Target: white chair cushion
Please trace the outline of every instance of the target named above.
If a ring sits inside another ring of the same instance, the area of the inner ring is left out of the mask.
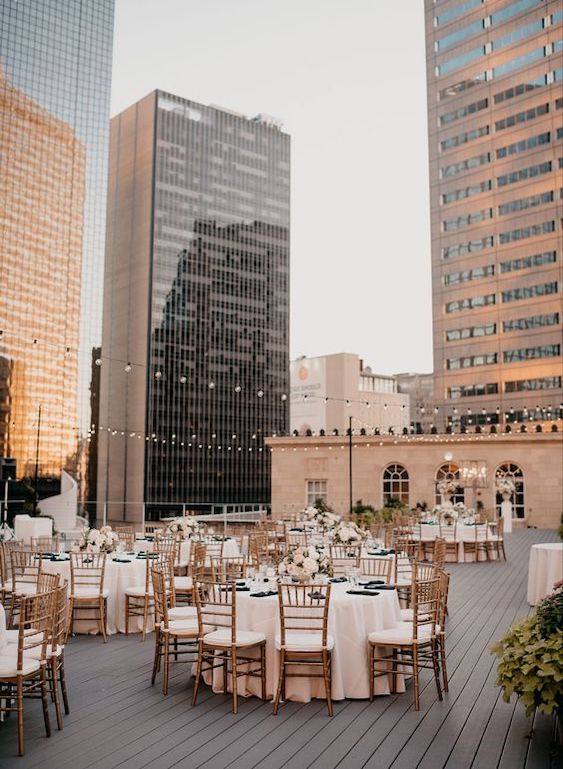
[[[37,583],[20,582],[16,582],[15,589],[16,594],[27,595],[35,595],[37,591]]]
[[[197,620],[189,619],[185,619],[183,620],[177,620],[169,621],[169,633],[175,635],[190,635],[197,636],[198,632],[198,625]],[[164,630],[164,623],[161,623],[161,630]]]
[[[322,641],[322,632],[301,632],[295,631],[285,633],[285,649],[288,651],[319,652],[323,650]],[[331,650],[334,648],[334,639],[331,635],[327,635],[327,642],[326,649]],[[275,646],[277,650],[281,649],[281,636],[275,636]]]
[[[145,597],[145,586],[143,585],[141,586],[134,586],[130,587],[125,590],[125,595],[133,597]],[[153,591],[152,587],[149,587],[149,591],[148,595],[151,596],[153,595]]]
[[[25,658],[33,659],[37,660],[41,659],[41,647],[37,646],[29,650],[24,653]],[[46,655],[47,659],[51,658],[53,655],[58,657],[62,654],[63,650],[62,646],[57,645],[56,650],[53,650],[51,645],[49,644],[46,651]]]
[[[41,642],[43,638],[43,633],[36,633],[34,629],[31,628],[25,632],[26,638],[29,638],[29,642],[34,643]],[[19,631],[16,629],[6,630],[6,635],[8,644],[17,644]]]
[[[197,617],[197,611],[196,606],[182,605],[169,608],[168,613],[169,620],[180,620]]]
[[[100,592],[92,587],[77,587],[74,593],[69,597],[80,599],[94,599],[99,598]],[[104,589],[101,594],[103,598],[107,598],[109,595],[109,590]]]
[[[407,622],[403,621],[393,628],[371,632],[368,636],[369,642],[373,644],[404,645],[411,645],[413,642],[413,627],[412,622]],[[418,628],[418,642],[426,641],[431,638],[431,625],[425,625]]]
[[[32,659],[26,656],[23,661],[22,670],[18,671],[17,666],[17,654],[9,654],[0,656],[0,678],[13,677],[17,676],[18,674],[27,675],[40,669],[40,663],[38,660]]]
[[[203,639],[204,643],[209,645],[218,647],[231,646],[231,633],[230,629],[223,628],[206,634]],[[267,639],[264,634],[259,632],[237,630],[236,635],[236,646],[251,646],[263,642]]]
[[[189,564],[189,560],[180,560],[175,562],[174,566],[176,567],[174,568],[187,568]]]
[[[189,590],[193,589],[193,581],[192,577],[187,576],[183,577],[174,577],[174,587],[176,591]]]
[[[412,622],[413,620],[413,609],[410,608],[400,609],[402,621],[407,622]]]

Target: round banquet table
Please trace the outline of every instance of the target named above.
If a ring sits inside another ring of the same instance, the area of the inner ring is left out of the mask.
[[[377,596],[348,595],[346,591],[350,588],[350,583],[333,583],[331,591],[328,631],[336,643],[332,652],[332,698],[337,701],[346,698],[369,698],[368,634],[376,630],[392,628],[401,621],[399,601],[396,590],[381,590]],[[251,593],[264,589],[251,587],[251,592],[236,592],[237,627],[243,630],[261,632],[266,636],[266,689],[269,696],[274,696],[279,674],[279,654],[275,647],[275,636],[279,631],[279,607],[277,595],[257,598],[253,597]],[[308,702],[313,698],[325,698],[323,679],[287,677],[286,682],[286,699],[301,702]],[[238,694],[260,696],[260,678],[240,676]],[[375,694],[389,694],[389,680],[387,676],[378,676],[375,682]],[[213,672],[213,690],[223,691],[222,669],[219,665]],[[404,691],[404,678],[398,675],[397,684],[398,691]],[[205,677],[210,684],[210,672]]]
[[[563,580],[563,543],[540,543],[532,546],[530,550],[527,599],[530,605],[534,605],[551,593],[556,582]]]
[[[127,563],[113,561],[109,556],[106,560],[104,579],[104,589],[108,591],[107,606],[107,633],[112,634],[119,632],[125,632],[125,590],[130,587],[144,585],[145,581],[146,559],[137,558],[129,554],[120,554],[119,558],[130,559]],[[48,559],[43,559],[42,570],[49,573],[55,573],[68,580],[70,587],[70,560],[54,561]],[[77,619],[74,623],[74,633],[95,633],[99,632],[97,620],[93,619]],[[142,632],[142,616],[131,616],[129,623],[129,632]],[[154,630],[154,617],[149,613],[147,632]]]
[[[475,542],[475,524],[466,524],[458,522],[455,528],[455,540],[458,544],[458,554],[457,561],[461,562],[473,560],[473,554],[465,554],[464,542]],[[420,525],[421,542],[431,542],[440,536],[440,527],[443,536],[448,541],[452,541],[447,536],[447,526],[441,527],[437,524],[432,524],[424,523]],[[487,526],[488,537],[497,533]],[[413,539],[418,539],[416,531],[412,533]]]
[[[223,558],[230,558],[239,557],[241,554],[236,540],[232,538],[228,538],[224,541],[223,552]],[[134,546],[135,552],[145,551],[146,552],[152,552],[155,546],[154,540],[140,539],[135,539]],[[186,539],[181,541],[180,546],[180,560],[184,562],[189,561],[192,539]],[[202,544],[214,544],[216,540],[205,538]],[[206,565],[210,565],[209,558]]]

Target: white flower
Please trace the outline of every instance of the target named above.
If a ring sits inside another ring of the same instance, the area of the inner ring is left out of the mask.
[[[312,574],[316,573],[318,570],[318,565],[317,561],[310,557],[306,557],[303,562],[303,567],[307,573]]]
[[[283,561],[279,564],[278,569],[278,573],[281,575],[283,575],[287,573],[287,570],[286,565]]]

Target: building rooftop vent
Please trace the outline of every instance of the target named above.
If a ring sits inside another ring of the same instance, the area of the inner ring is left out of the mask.
[[[283,121],[280,119],[270,115],[264,113],[261,113],[250,119],[254,122],[260,123],[276,128],[280,130],[283,128]]]

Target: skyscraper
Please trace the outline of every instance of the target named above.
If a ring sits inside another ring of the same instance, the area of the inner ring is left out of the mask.
[[[165,503],[262,502],[269,498],[269,456],[262,443],[267,434],[288,430],[289,197],[290,139],[275,120],[264,116],[252,118],[156,91],[114,118],[111,127],[109,196],[101,375],[98,500],[116,504],[108,509],[110,518],[139,519],[141,502],[148,505],[148,515],[158,515]]]
[[[562,416],[562,324],[563,69],[563,11],[558,0],[425,0],[426,20],[433,288],[435,398],[442,403],[443,416],[458,423],[490,423]]]
[[[37,459],[39,473],[57,476],[64,467],[76,475],[87,460],[87,437],[90,424],[90,383],[92,347],[100,343],[108,146],[114,0],[0,0],[0,368],[0,454],[18,459],[18,476],[33,474]]]

